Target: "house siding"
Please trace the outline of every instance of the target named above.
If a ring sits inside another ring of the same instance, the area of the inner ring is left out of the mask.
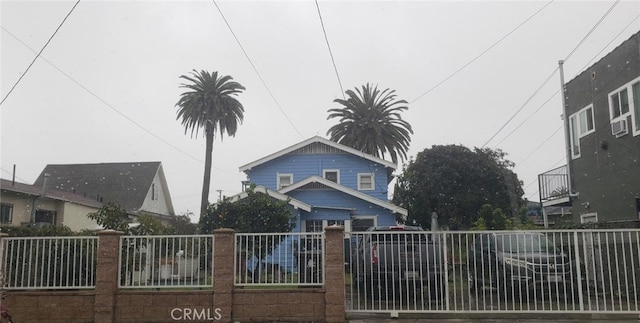
[[[352,210],[349,214],[358,216],[361,215],[371,215],[390,216],[391,212],[387,209],[378,206],[339,191],[331,190],[322,190],[322,194],[318,194],[320,190],[297,190],[288,194],[293,198],[305,201],[313,205],[317,208],[346,208]],[[325,211],[329,214],[331,212]]]
[[[12,217],[12,221],[11,225],[18,225],[30,222],[30,218],[32,210],[32,206],[34,201],[34,197],[22,195],[17,196],[7,192],[3,192],[1,199],[2,203],[7,203],[13,205]]]
[[[141,210],[153,213],[160,214],[165,214],[172,215],[174,210],[170,210],[168,206],[169,204],[166,192],[163,185],[159,174],[156,174],[150,186],[141,208]]]
[[[68,227],[73,231],[90,230],[95,230],[99,227],[96,221],[91,219],[87,216],[89,213],[93,213],[98,211],[98,209],[93,207],[86,206],[68,202],[64,202],[64,211],[61,217],[62,224]]]
[[[595,131],[580,139],[581,156],[570,161],[573,190],[579,194],[572,202],[574,220],[579,223],[581,214],[597,213],[598,222],[611,221],[637,221],[639,217],[636,200],[640,197],[640,132],[634,135],[632,115],[627,117],[629,133],[617,139],[611,132],[609,105],[609,94],[640,76],[640,60],[639,41],[640,33],[637,33],[609,54],[565,85],[566,102],[568,116],[593,103]]]
[[[323,170],[340,170],[340,185],[357,190],[358,173],[373,173],[375,182],[374,190],[365,190],[359,191],[384,201],[388,200],[387,170],[383,165],[369,161],[363,158],[349,154],[312,154],[308,155],[300,154],[290,154],[279,157],[267,163],[254,167],[249,174],[249,180],[254,183],[262,185],[271,189],[277,190],[277,173],[293,174],[293,181],[296,182],[314,175],[321,177],[323,176]]]

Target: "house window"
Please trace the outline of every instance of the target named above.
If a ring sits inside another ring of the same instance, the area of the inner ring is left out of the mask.
[[[636,135],[640,134],[640,81],[639,81],[632,85],[632,95],[633,99],[632,100],[633,104],[634,127],[634,135]]]
[[[327,222],[327,226],[340,226],[344,227],[345,225],[345,221],[343,220],[328,220]]]
[[[5,203],[1,203],[0,206],[0,223],[5,224],[11,224],[12,222],[13,204]]]
[[[610,95],[610,106],[611,120],[615,119],[619,117],[623,116],[629,112],[629,102],[628,93],[626,87]]]
[[[152,187],[151,188],[152,192],[151,197],[152,200],[157,200],[156,184],[154,183],[152,183]]]
[[[360,232],[365,231],[370,227],[376,226],[376,217],[374,216],[353,216],[351,220],[351,231],[354,232]]]
[[[293,182],[293,174],[278,174],[277,177],[277,189],[279,190],[283,188],[292,184]]]
[[[594,117],[593,110],[593,105],[589,105],[576,113],[570,116],[570,133],[572,157],[576,158],[580,157],[580,138],[581,138],[595,131]]]
[[[339,170],[323,170],[323,177],[328,180],[339,184],[340,183],[339,176]]]
[[[374,175],[371,173],[359,173],[358,176],[358,181],[357,186],[358,184],[358,190],[373,190],[374,188]]]
[[[580,215],[581,220],[581,224],[593,223],[597,223],[598,222],[597,213],[586,213],[588,214],[584,214]]]
[[[323,228],[323,221],[321,220],[308,220],[306,221],[305,222],[305,232],[322,232]]]
[[[35,217],[35,222],[38,223],[44,223],[55,224],[56,222],[56,213],[55,211],[43,210],[36,210]]]

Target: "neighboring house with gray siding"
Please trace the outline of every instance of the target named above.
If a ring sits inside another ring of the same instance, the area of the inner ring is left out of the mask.
[[[94,220],[88,219],[87,214],[98,211],[108,200],[118,202],[128,213],[132,222],[140,215],[151,215],[165,224],[175,214],[164,171],[160,162],[128,162],[122,163],[47,165],[33,185],[5,180],[0,181],[2,191],[0,195],[1,209],[0,220],[3,225],[24,225],[48,223],[58,225],[65,225],[76,231],[85,229],[94,230],[99,228]]]
[[[640,227],[640,31],[566,84],[564,92],[569,123],[570,142],[569,153],[571,157],[568,171],[566,166],[540,175],[540,187],[544,188],[553,179],[557,180],[557,187],[553,189],[541,190],[541,200],[544,206],[571,206],[575,223],[604,222],[618,226]],[[571,185],[566,181],[571,178]]]

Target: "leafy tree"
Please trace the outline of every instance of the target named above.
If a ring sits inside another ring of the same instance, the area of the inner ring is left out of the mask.
[[[444,146],[434,146],[417,154],[415,160],[411,158],[396,182],[394,193],[393,203],[408,209],[408,219],[398,219],[428,227],[430,227],[431,212],[437,212],[439,223],[452,229],[469,229],[476,220],[483,205],[488,204],[500,209],[509,217],[515,217],[524,205],[522,185],[516,174],[511,171],[512,163],[505,159],[506,154],[498,150],[480,149],[471,150],[461,145],[448,145]]]
[[[262,192],[255,192],[255,184],[246,190],[247,196],[236,203],[227,198],[209,208],[207,214],[200,218],[199,228],[202,233],[210,233],[219,228],[231,228],[242,233],[268,233],[289,232],[294,228],[295,220],[292,210],[287,201],[277,200]],[[262,235],[254,238],[238,246],[242,259],[249,260],[253,262],[253,268],[249,270],[252,274],[254,281],[258,281],[261,274],[260,265],[265,256],[281,243],[284,236],[270,236]]]
[[[514,228],[512,222],[504,213],[500,208],[493,209],[491,205],[485,204],[478,213],[478,217],[471,229],[474,230],[509,230]]]
[[[197,231],[197,224],[191,222],[191,218],[192,212],[187,212],[187,213],[173,217],[168,221],[168,225],[174,229],[175,234],[195,234]]]
[[[96,212],[89,213],[87,216],[91,219],[96,221],[96,223],[106,229],[114,230],[124,232],[129,232],[129,216],[126,210],[120,206],[119,202],[108,201]]]
[[[176,104],[178,108],[177,117],[185,128],[185,135],[189,130],[192,137],[198,134],[200,127],[204,129],[203,134],[206,139],[205,165],[202,191],[200,217],[207,212],[211,173],[214,134],[218,131],[222,140],[225,132],[230,136],[235,136],[239,123],[242,123],[244,115],[244,106],[234,97],[246,89],[242,85],[232,80],[232,76],[219,76],[217,72],[197,71],[193,69],[191,76],[183,75],[179,77],[189,82],[179,86],[187,89]]]
[[[335,99],[334,102],[338,103],[343,107],[328,109],[329,115],[327,119],[338,118],[338,123],[330,128],[327,133],[332,141],[337,142],[383,159],[387,152],[394,163],[398,163],[398,155],[404,161],[407,157],[406,153],[409,147],[410,137],[413,132],[410,124],[401,118],[400,113],[408,109],[406,100],[396,100],[395,90],[386,89],[381,91],[367,83],[362,89],[347,90],[348,99]]]
[[[131,223],[129,216],[125,209],[120,206],[118,202],[108,201],[97,212],[89,213],[87,216],[105,229],[109,229],[123,232],[124,234],[139,235],[160,235],[173,233],[171,229],[166,227],[158,220],[152,216],[143,214],[137,217],[137,224],[133,226],[130,225]]]
[[[205,215],[200,218],[199,227],[200,231],[204,233],[212,233],[215,229],[222,228],[231,228],[238,232],[251,233],[262,232],[260,233],[290,232],[294,227],[294,217],[290,206],[287,201],[282,201],[275,199],[264,193],[259,192],[255,192],[255,186],[251,186],[246,190],[247,196],[243,199],[236,202],[233,202],[228,198],[210,207]]]

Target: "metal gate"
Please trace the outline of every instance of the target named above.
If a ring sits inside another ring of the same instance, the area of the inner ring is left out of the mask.
[[[346,271],[346,308],[348,313],[389,313],[393,316],[402,313],[528,313],[640,314],[640,229],[621,229],[619,230],[483,231],[451,232],[350,233]]]

